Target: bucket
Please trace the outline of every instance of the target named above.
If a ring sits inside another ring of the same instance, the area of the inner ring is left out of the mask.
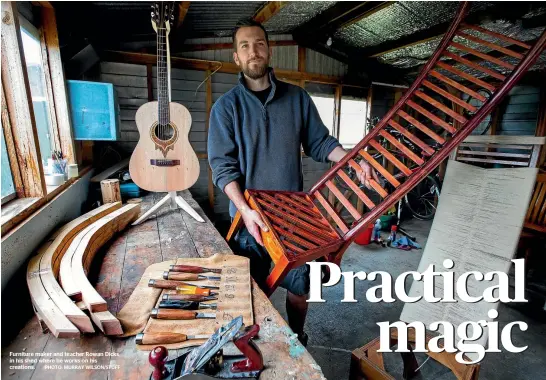
[[[356,238],[354,242],[360,245],[368,245],[370,242],[374,227],[372,223],[365,228],[363,230]]]

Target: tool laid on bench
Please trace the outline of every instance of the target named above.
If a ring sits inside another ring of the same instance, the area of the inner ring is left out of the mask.
[[[215,300],[219,299],[217,297],[213,296],[196,295],[192,294],[165,294],[161,297],[163,301],[172,301],[176,300],[181,301],[189,301],[202,302]]]
[[[216,318],[216,313],[202,313],[194,311],[188,310],[171,309],[157,308],[153,308],[151,312],[151,317],[157,319],[180,320],[206,319],[212,319]]]
[[[198,274],[199,273],[206,273],[208,272],[220,274],[222,273],[222,269],[206,268],[197,266],[185,265],[170,265],[170,271],[173,272],[194,273]]]
[[[171,300],[168,301],[160,301],[159,308],[177,309],[188,310],[212,309],[216,309],[218,304],[207,304],[196,302],[189,301]]]
[[[211,335],[188,335],[179,333],[167,332],[162,332],[158,333],[141,333],[137,334],[135,340],[136,344],[142,345],[161,344],[167,344],[178,343],[183,342],[189,340],[208,339]]]
[[[149,361],[154,370],[150,378],[152,380],[192,380],[247,378],[257,378],[264,367],[262,354],[252,339],[258,335],[260,325],[253,325],[243,329],[242,317],[238,317],[219,329],[202,345],[189,352],[184,354],[173,360],[167,362],[168,351],[165,347],[161,346],[155,348],[150,352]],[[231,356],[223,355],[223,347],[231,340],[243,355]]]
[[[181,281],[170,280],[154,279],[150,279],[148,283],[150,287],[165,289],[171,289],[173,290],[178,288],[176,287],[193,287],[201,289],[218,289],[220,288],[215,286],[201,285],[197,285],[188,283]]]
[[[221,278],[218,276],[206,276],[190,273],[185,273],[169,271],[165,271],[163,274],[163,278],[166,280],[187,281],[207,280],[216,281],[220,281]]]

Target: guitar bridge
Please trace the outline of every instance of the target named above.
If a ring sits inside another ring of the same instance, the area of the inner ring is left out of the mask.
[[[151,159],[149,163],[153,166],[167,167],[171,167],[180,165],[180,160],[162,159]]]

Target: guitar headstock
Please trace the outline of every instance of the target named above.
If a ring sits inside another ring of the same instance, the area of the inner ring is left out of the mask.
[[[154,3],[151,7],[152,8],[151,15],[151,21],[154,29],[157,33],[158,28],[164,28],[168,31],[170,31],[170,28],[174,20],[174,9],[175,1],[169,2],[158,2]]]

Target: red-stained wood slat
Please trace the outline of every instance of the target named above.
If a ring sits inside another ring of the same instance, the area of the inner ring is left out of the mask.
[[[459,50],[464,51],[500,66],[510,70],[514,70],[515,66],[509,63],[497,58],[474,49],[469,47],[455,42],[451,42],[451,46]]]
[[[403,110],[400,110],[396,113],[408,122],[436,141],[436,142],[440,144],[444,144],[445,143],[445,139],[433,131],[413,117],[411,116]]]
[[[467,66],[483,72],[503,82],[507,77],[496,71],[483,66],[469,60],[457,54],[455,54],[446,50],[443,55],[452,59],[458,62]]]
[[[532,47],[531,46],[523,42],[513,38],[494,32],[476,25],[471,25],[463,23],[462,25],[462,29],[472,29],[488,35],[492,36],[496,38],[501,39],[512,44],[517,45],[526,49],[530,49]]]
[[[362,216],[351,203],[339,190],[332,181],[328,181],[327,180],[326,185],[330,190],[349,212],[355,219],[359,220]]]
[[[442,68],[446,70],[478,85],[492,92],[495,91],[496,87],[463,71],[459,69],[447,64],[442,62],[437,62],[437,66]]]
[[[393,155],[389,152],[380,144],[376,141],[375,140],[371,140],[370,139],[369,144],[385,157],[385,158],[391,162],[400,170],[407,176],[410,176],[413,172]],[[360,154],[362,154],[362,151],[360,151]]]
[[[392,119],[388,121],[390,122],[389,123],[392,127],[418,146],[425,152],[429,155],[430,155],[434,154],[435,150],[425,143],[420,139],[416,136],[408,131],[398,123]]]
[[[424,162],[424,160],[418,156],[407,147],[395,138],[391,134],[384,130],[380,130],[379,134],[386,139],[401,152],[407,157],[413,161],[418,165],[422,165]]]
[[[415,95],[424,100],[444,113],[463,124],[466,123],[467,119],[453,110],[449,108],[440,102],[434,99],[418,89],[415,93]]]
[[[337,213],[332,207],[327,200],[323,197],[321,193],[317,191],[317,192],[313,193],[314,196],[319,202],[323,207],[328,214],[335,222],[338,227],[343,233],[347,233],[349,230],[347,226]]]
[[[477,108],[472,105],[453,95],[439,87],[427,80],[423,80],[423,85],[436,92],[437,93],[450,100],[454,103],[466,109],[471,112],[476,112]]]
[[[456,130],[453,126],[442,120],[430,112],[411,100],[407,100],[406,104],[420,113],[429,119],[435,124],[443,128],[447,131],[453,134],[457,131]]]
[[[367,152],[363,150],[360,150],[359,153],[368,163],[384,177],[385,177],[387,181],[395,187],[399,187],[400,183],[397,179],[382,166]],[[354,160],[350,160],[349,163],[351,166],[355,165],[359,166]]]
[[[521,54],[509,49],[499,45],[482,39],[466,33],[459,30],[456,34],[466,39],[480,44],[501,52],[507,55],[521,60],[524,56]]]

